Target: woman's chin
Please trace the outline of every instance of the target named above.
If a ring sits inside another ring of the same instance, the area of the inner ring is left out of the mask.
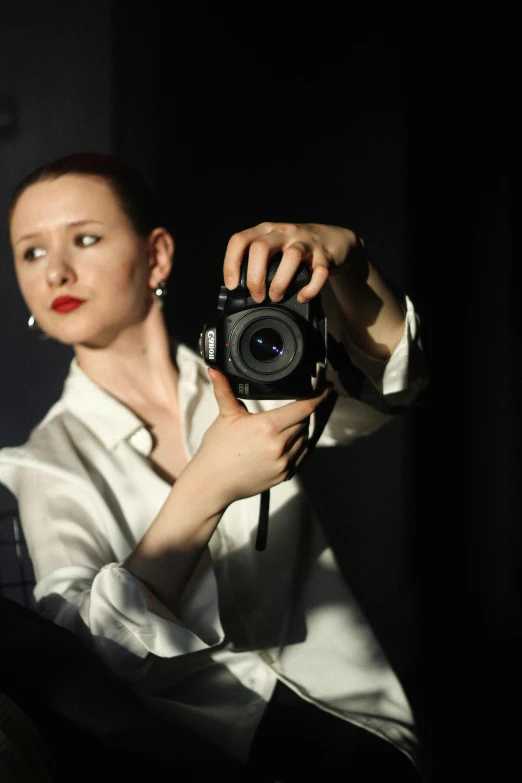
[[[90,347],[102,347],[103,340],[100,339],[99,333],[92,330],[86,330],[85,328],[69,327],[65,326],[61,328],[53,325],[47,329],[43,327],[43,332],[48,338],[65,345],[74,347],[77,345],[87,345]]]
[[[103,349],[121,342],[122,344],[129,341],[135,344],[139,327],[143,325],[143,318],[126,319],[123,323],[123,319],[107,319],[105,323],[100,323],[101,319],[94,325],[92,318],[68,320],[66,315],[63,320],[49,319],[49,323],[42,322],[41,327],[45,333],[49,337],[63,344],[75,347],[83,346],[90,349]]]

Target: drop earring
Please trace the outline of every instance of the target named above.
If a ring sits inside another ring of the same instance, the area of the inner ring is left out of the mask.
[[[157,285],[155,290],[155,294],[160,305],[160,307],[163,307],[164,302],[167,292],[167,286],[165,281],[160,281]]]
[[[47,334],[45,334],[38,324],[33,314],[31,313],[28,320],[27,325],[30,332],[39,339],[44,340],[49,339]]]

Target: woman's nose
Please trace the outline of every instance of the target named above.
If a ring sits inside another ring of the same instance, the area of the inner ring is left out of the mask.
[[[64,255],[61,255],[53,259],[49,259],[46,269],[46,278],[49,285],[55,287],[59,287],[76,280],[76,276],[72,266]]]

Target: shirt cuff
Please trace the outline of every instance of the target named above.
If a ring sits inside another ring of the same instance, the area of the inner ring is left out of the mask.
[[[109,564],[101,569],[93,584],[89,609],[89,623],[92,634],[96,636],[102,632],[106,638],[109,630],[111,641],[135,651],[136,642],[146,652],[162,657],[173,657],[205,649],[223,642],[224,634],[219,615],[217,587],[209,555],[205,553],[182,596],[179,618],[175,616],[148,591],[144,589],[140,581],[118,563]]]

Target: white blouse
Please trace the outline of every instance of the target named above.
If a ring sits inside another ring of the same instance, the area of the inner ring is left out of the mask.
[[[0,449],[0,478],[15,495],[36,578],[35,597],[39,611],[74,632],[95,649],[115,673],[128,681],[153,709],[192,728],[241,760],[246,760],[253,736],[278,679],[320,708],[371,731],[389,741],[414,760],[416,742],[411,711],[403,689],[345,581],[296,476],[271,489],[267,548],[260,552],[254,548],[259,512],[259,495],[236,502],[227,509],[183,595],[179,617],[173,618],[121,564],[144,534],[169,494],[170,485],[154,470],[149,460],[152,438],[144,423],[120,402],[88,378],[73,359],[62,396],[21,447]],[[183,441],[189,457],[193,456],[218,411],[204,362],[191,349],[179,344],[176,353]],[[352,356],[384,393],[407,404],[426,380],[411,371],[412,346],[419,347],[418,319],[408,299],[406,330],[399,345],[387,363],[368,359],[351,347]],[[380,428],[390,417],[359,401],[340,395],[318,445],[347,444]],[[247,401],[252,413],[279,405],[280,401]]]

